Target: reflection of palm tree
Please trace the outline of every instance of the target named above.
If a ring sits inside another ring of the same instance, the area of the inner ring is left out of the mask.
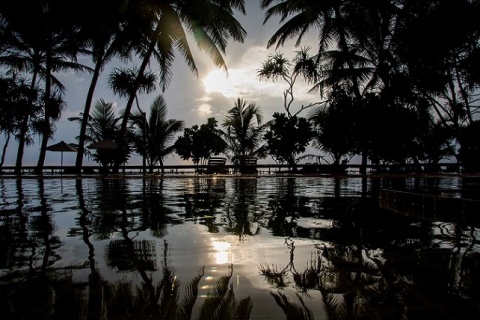
[[[375,256],[376,252],[367,249],[361,245],[328,246],[318,247],[318,254],[312,258],[303,272],[294,267],[294,253],[295,247],[292,240],[285,241],[290,250],[290,260],[286,267],[281,269],[277,266],[260,265],[260,273],[266,281],[278,289],[283,289],[292,284],[303,295],[309,296],[311,290],[321,291],[324,309],[331,319],[350,317],[355,318],[362,317],[367,310],[372,313],[381,312],[401,317],[406,311],[404,296],[400,287],[395,284],[406,280],[393,274],[390,268],[386,267],[383,260]],[[303,303],[299,305],[290,303],[285,296],[272,294],[277,303],[284,311],[287,317],[308,317],[308,310]]]
[[[225,204],[224,197],[225,199],[225,179],[214,177],[216,178],[200,178],[194,180],[194,186],[192,192],[185,193],[184,197],[186,204],[185,208],[186,214],[185,219],[202,219],[200,223],[206,225],[209,233],[219,233],[219,225],[215,221],[215,217],[219,208],[223,208]]]
[[[151,230],[153,237],[162,238],[167,234],[167,225],[179,223],[170,217],[172,210],[165,205],[165,199],[163,183],[163,179],[156,180],[152,179],[148,181],[149,185],[148,189],[144,187],[143,197],[140,201],[142,208],[141,208],[144,218],[144,228],[148,228]],[[157,182],[159,186],[155,186]]]
[[[279,236],[297,236],[296,220],[301,216],[310,216],[310,208],[306,206],[309,199],[305,197],[300,197],[295,195],[296,186],[295,183],[295,179],[291,178],[286,179],[281,181],[278,192],[275,199],[269,201],[269,206],[272,211],[268,221],[268,227],[272,229],[273,234]],[[282,183],[286,182],[285,185]]]
[[[52,247],[57,246],[60,244],[58,237],[52,235],[54,230],[54,226],[49,213],[51,210],[47,203],[45,195],[44,180],[39,178],[38,183],[39,181],[40,211],[40,216],[31,216],[31,225],[33,230],[42,240],[44,247],[43,251],[43,255],[40,274],[42,278],[46,276],[47,267],[51,265],[55,260],[51,259],[60,259],[60,257],[54,255],[54,252]]]
[[[268,283],[278,289],[283,289],[289,286],[290,281],[288,279],[290,271],[294,274],[296,274],[294,263],[294,248],[295,250],[294,242],[287,238],[286,237],[285,242],[287,247],[290,251],[290,257],[289,262],[286,267],[279,271],[278,266],[275,265],[269,266],[260,265],[260,273],[265,279]]]
[[[256,215],[258,202],[257,193],[257,179],[238,179],[234,180],[235,186],[235,192],[226,207],[226,218],[228,223],[225,228],[225,231],[238,235],[240,240],[246,235],[255,235],[258,231],[258,227],[256,223],[261,217]]]
[[[201,307],[199,319],[248,319],[253,306],[250,297],[244,298],[238,303],[236,302],[233,290],[233,286],[229,283],[233,273],[233,264],[229,268],[229,274],[222,277],[216,282],[213,292],[209,292],[204,302]]]
[[[135,293],[130,281],[117,282],[113,288],[113,295],[108,314],[112,316],[129,314],[131,316],[151,317],[165,319],[179,319],[188,320],[192,319],[194,307],[197,301],[200,282],[204,275],[204,268],[185,286],[183,298],[180,302],[179,290],[181,285],[175,274],[175,270],[169,265],[167,257],[168,245],[165,241],[162,271],[162,279],[154,286],[152,279],[142,268],[137,266],[136,270],[140,273],[142,281],[141,285],[136,287]],[[200,307],[199,319],[249,319],[253,305],[249,296],[237,302],[230,282],[233,272],[233,266],[230,266],[229,273],[219,279],[215,284],[213,290],[208,292],[203,303]]]
[[[88,303],[88,307],[82,306],[82,309],[86,309],[89,315],[101,315],[100,318],[106,318],[106,304],[105,297],[106,285],[102,279],[97,269],[94,257],[95,255],[95,249],[90,240],[91,233],[87,226],[88,224],[88,217],[89,211],[85,204],[85,202],[83,194],[82,179],[76,179],[76,187],[79,204],[81,210],[81,214],[78,221],[82,232],[82,239],[89,249],[88,254],[89,252],[88,258],[90,270],[88,293],[88,297],[84,303]]]
[[[275,293],[271,293],[277,304],[281,307],[287,318],[287,320],[313,320],[314,318],[313,312],[307,308],[301,296],[297,295],[299,301],[300,301],[301,305],[299,305],[290,301],[285,294],[280,292],[276,294]]]

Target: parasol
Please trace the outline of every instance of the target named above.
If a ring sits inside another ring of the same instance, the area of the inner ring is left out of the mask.
[[[61,142],[48,146],[47,146],[46,150],[56,152],[61,152],[61,167],[63,167],[63,152],[77,152],[77,149],[69,144],[68,144],[62,140]]]

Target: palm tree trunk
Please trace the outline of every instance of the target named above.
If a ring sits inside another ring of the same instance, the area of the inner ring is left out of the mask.
[[[125,109],[121,127],[119,135],[118,148],[121,149],[126,147],[126,136],[127,126],[133,104],[135,100],[138,89],[140,85],[140,82],[152,55],[154,51],[156,43],[156,41],[153,37],[150,41],[149,46],[146,52],[134,83],[130,93],[128,101]],[[120,157],[117,157],[113,169],[116,174],[119,168],[120,162],[119,164]],[[161,25],[162,24],[158,23],[155,32],[152,34],[154,35],[158,34],[161,30]]]
[[[164,166],[163,159],[160,157],[159,161],[161,169],[161,173],[163,174],[165,173],[164,170]]]
[[[2,153],[0,164],[0,172],[3,167],[5,159],[6,149],[7,151],[8,146],[11,136],[10,132],[7,132],[6,136],[6,140],[3,148]]]
[[[36,170],[38,174],[42,174],[46,155],[46,150],[49,139],[51,135],[50,114],[50,109],[51,81],[51,61],[50,52],[47,48],[46,67],[46,81],[45,86],[44,109],[44,122],[42,130],[42,139],[39,157]]]
[[[83,156],[85,148],[86,129],[87,127],[91,105],[93,100],[93,96],[103,63],[103,59],[99,59],[96,64],[89,89],[87,94],[80,131],[77,156],[76,155],[75,169],[77,173],[80,173],[81,171],[83,160]]]
[[[27,133],[28,131],[28,124],[30,116],[28,110],[23,117],[18,140],[19,140],[18,145],[15,168],[14,173],[20,175],[22,166]],[[32,91],[34,90],[38,73],[38,69],[34,69],[30,86],[30,90]],[[32,98],[30,96],[29,101],[29,106],[32,106],[33,104]]]
[[[367,155],[367,151],[365,150],[363,150],[361,157],[361,162],[360,173],[362,174],[366,174],[367,170],[367,162],[368,160]]]
[[[23,118],[22,124],[19,136],[18,148],[17,153],[15,169],[14,171],[16,175],[21,173],[22,164],[26,140],[26,136],[28,131],[28,123],[30,115],[29,114],[25,114]]]

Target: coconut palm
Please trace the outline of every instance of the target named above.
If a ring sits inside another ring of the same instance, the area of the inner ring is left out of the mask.
[[[3,28],[2,38],[3,42],[0,57],[0,64],[6,65],[10,71],[31,74],[31,90],[39,85],[38,81],[42,79],[45,92],[44,96],[44,118],[42,128],[42,139],[37,168],[40,172],[43,167],[46,153],[46,147],[52,132],[52,120],[58,119],[60,111],[55,104],[56,97],[64,91],[64,87],[54,75],[55,72],[68,70],[81,71],[90,70],[86,66],[79,64],[76,60],[76,56],[81,50],[81,43],[75,37],[77,30],[71,22],[72,2],[54,2],[46,1],[12,1],[2,8]],[[17,156],[17,167],[21,167],[24,146],[20,144]],[[28,117],[23,121],[28,122]]]
[[[5,141],[0,162],[0,168],[3,167],[6,152],[12,134],[20,142],[30,144],[32,141],[31,136],[27,133],[30,123],[25,123],[28,127],[23,131],[24,121],[22,120],[26,117],[34,119],[40,108],[37,104],[32,104],[33,97],[37,96],[36,92],[32,92],[29,86],[23,78],[18,79],[15,75],[11,77],[0,78],[0,132],[5,133]]]
[[[337,65],[342,72],[337,71],[336,75],[349,82],[353,91],[356,96],[360,96],[360,80],[364,77],[363,73],[359,69],[355,67],[355,60],[358,59],[356,52],[352,51],[356,38],[354,37],[355,33],[351,31],[349,21],[346,16],[352,1],[316,1],[276,0],[261,0],[261,8],[266,9],[265,20],[266,21],[275,16],[280,16],[282,25],[268,41],[267,46],[270,47],[276,44],[277,49],[284,44],[286,40],[297,37],[296,45],[300,44],[303,37],[308,30],[312,28],[318,29],[319,35],[318,53],[320,62],[321,56],[335,45],[334,49],[340,53],[341,58],[336,61],[341,63]],[[278,4],[272,5],[274,2],[278,2]]]
[[[262,145],[264,128],[263,121],[263,116],[259,107],[254,103],[249,103],[241,98],[238,98],[235,102],[234,107],[230,109],[222,125],[225,131],[225,140],[227,143],[227,147],[233,158],[241,161],[247,157],[264,157],[266,150],[265,146]]]
[[[108,0],[108,4],[101,6],[95,5],[95,10],[92,10],[93,4],[89,1],[80,1],[81,5],[77,7],[79,19],[78,24],[80,25],[82,37],[84,37],[87,44],[87,53],[91,58],[94,65],[91,81],[87,93],[83,114],[84,117],[81,124],[76,161],[76,170],[80,171],[82,165],[84,152],[85,139],[87,124],[93,98],[98,79],[106,64],[116,57],[127,60],[131,50],[131,39],[128,39],[128,29],[123,22],[125,22],[125,15],[122,9],[124,1],[114,0]]]
[[[113,103],[100,99],[95,104],[89,119],[86,131],[85,142],[89,144],[106,140],[110,140],[114,141],[118,139],[119,129],[119,125],[121,118],[116,115],[114,110]],[[109,149],[95,149],[97,150],[85,152],[103,167],[111,166],[116,160],[116,153]],[[118,154],[121,156],[121,162],[125,162],[128,158],[130,152],[128,148],[123,150],[123,152]],[[83,115],[82,113],[77,117],[71,117],[67,119],[70,121],[76,122],[81,125],[83,119]]]
[[[314,130],[313,141],[312,145],[317,149],[327,153],[331,155],[334,165],[338,165],[343,161],[347,161],[353,148],[353,130],[354,120],[356,117],[355,106],[352,98],[347,95],[342,91],[335,90],[328,104],[319,107],[313,110],[309,115],[308,119],[312,123]]]
[[[190,2],[173,0],[167,2],[151,0],[146,0],[147,5],[142,1],[142,10],[137,11],[145,14],[137,20],[144,21],[148,19],[149,25],[144,34],[148,35],[145,42],[145,49],[140,52],[142,60],[138,71],[138,75],[131,90],[126,107],[121,129],[122,144],[124,143],[127,124],[136,93],[141,83],[141,78],[154,55],[160,66],[160,81],[164,89],[168,84],[171,77],[171,68],[175,55],[175,50],[181,54],[190,70],[196,74],[197,68],[185,33],[191,33],[198,46],[210,56],[216,66],[227,68],[222,55],[225,51],[228,38],[232,37],[235,41],[243,41],[246,33],[239,23],[233,16],[233,8],[245,13],[244,0],[233,0],[221,1],[205,0]],[[129,1],[130,10],[135,10],[136,2]]]
[[[174,144],[177,133],[184,129],[184,121],[172,119],[167,119],[167,106],[163,96],[159,95],[154,100],[150,108],[150,114],[148,120],[146,115],[140,110],[132,114],[133,134],[133,140],[136,151],[147,159],[151,171],[153,170],[153,166],[159,162],[162,172],[164,172],[163,164],[166,157],[175,151]]]
[[[145,71],[143,75],[140,76],[138,72],[138,68],[133,68],[129,69],[121,68],[115,68],[109,76],[108,80],[108,84],[115,94],[119,96],[124,98],[128,98],[130,93],[132,89],[135,85],[136,78],[139,77],[139,84],[135,94],[135,100],[138,111],[142,112],[140,107],[138,98],[138,94],[143,93],[149,94],[155,91],[157,78],[155,74],[149,71]]]

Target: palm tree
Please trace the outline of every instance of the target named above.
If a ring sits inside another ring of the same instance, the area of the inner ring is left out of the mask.
[[[80,10],[78,14],[80,18],[79,24],[81,28],[81,32],[87,43],[88,53],[91,57],[94,65],[92,76],[85,103],[80,131],[76,161],[76,169],[79,173],[81,169],[85,148],[85,138],[88,119],[93,98],[98,79],[106,64],[115,57],[119,57],[122,59],[127,59],[130,53],[132,40],[128,38],[128,29],[125,25],[125,16],[123,8],[124,1],[118,0],[109,0],[108,5],[100,6],[95,6],[95,10],[92,10],[92,3],[81,1]]]
[[[318,53],[314,58],[317,64],[317,68],[308,68],[305,75],[314,85],[311,91],[316,91],[323,95],[323,91],[339,85],[352,93],[359,100],[362,96],[362,87],[372,74],[373,70],[371,62],[365,55],[363,49],[359,44],[358,34],[364,30],[358,30],[356,24],[352,22],[364,17],[364,13],[361,9],[361,5],[356,6],[354,1],[326,1],[266,0],[262,0],[261,7],[266,10],[265,21],[277,15],[281,17],[280,21],[284,23],[268,42],[269,47],[276,44],[277,48],[285,43],[288,39],[297,37],[296,45],[300,44],[303,37],[308,30],[312,28],[318,29],[319,35]],[[362,154],[362,164],[366,167],[367,155],[365,150]],[[278,4],[271,6],[273,2],[279,2]]]
[[[27,144],[31,143],[30,135],[26,133],[22,135],[23,122],[23,118],[31,116],[30,119],[34,118],[39,110],[38,105],[31,104],[32,100],[32,96],[36,96],[36,93],[31,91],[29,86],[24,78],[18,78],[15,74],[12,77],[0,78],[0,132],[5,133],[5,141],[0,162],[0,170],[3,166],[6,152],[10,139],[12,135],[18,140],[22,139]],[[27,129],[28,131],[29,124],[27,124]],[[34,109],[30,108],[31,105]]]
[[[135,96],[135,100],[138,111],[142,112],[139,104],[138,97],[138,93],[144,93],[148,94],[155,91],[157,78],[155,74],[149,71],[145,71],[143,75],[140,75],[137,68],[134,67],[130,69],[115,68],[111,74],[109,75],[108,82],[109,87],[113,90],[113,92],[119,96],[124,98],[128,98],[130,93],[132,89],[135,85],[136,78],[138,77],[140,82],[136,91]]]
[[[43,167],[47,144],[52,132],[52,125],[51,121],[59,118],[59,111],[55,102],[57,96],[64,91],[64,87],[52,73],[65,70],[86,71],[90,69],[76,62],[76,56],[81,50],[81,43],[75,37],[77,30],[71,22],[72,2],[52,2],[44,0],[26,3],[22,1],[8,3],[8,5],[2,8],[2,16],[4,20],[2,38],[3,42],[1,52],[0,63],[7,66],[10,71],[31,74],[31,87],[32,91],[38,84],[38,78],[43,81],[44,91],[44,122],[42,126],[42,139],[37,168],[40,172]],[[17,157],[17,171],[21,166],[23,154],[24,142],[20,141]],[[24,123],[28,123],[29,119],[25,116]]]
[[[263,123],[263,116],[258,106],[254,103],[249,103],[241,98],[238,98],[235,102],[234,107],[228,111],[228,113],[222,125],[225,130],[225,140],[227,143],[227,148],[233,156],[233,159],[240,160],[241,167],[246,157],[264,157],[266,150],[262,144],[264,127]]]
[[[318,107],[310,113],[308,119],[312,123],[314,130],[313,141],[312,145],[317,149],[330,154],[333,160],[333,164],[337,166],[342,162],[348,161],[349,154],[353,153],[353,129],[354,121],[358,112],[352,98],[344,92],[340,90],[334,90],[329,101],[326,105]]]
[[[141,83],[141,78],[150,62],[151,57],[155,56],[160,66],[160,81],[164,89],[168,84],[171,77],[171,68],[175,55],[175,49],[183,56],[190,70],[196,73],[197,69],[185,32],[190,32],[200,49],[205,50],[217,66],[227,68],[223,56],[227,43],[227,39],[231,36],[234,40],[243,42],[246,33],[239,23],[233,16],[233,8],[245,13],[244,0],[231,0],[221,1],[205,0],[189,2],[174,0],[167,2],[161,2],[153,0],[147,0],[148,6],[141,2],[143,10],[137,11],[146,14],[138,18],[143,22],[149,18],[148,30],[143,30],[146,35],[145,49],[140,52],[142,60],[137,76],[129,95],[121,128],[121,147],[125,142],[125,134],[127,130],[127,124],[136,93]],[[129,5],[133,6],[137,3],[130,1]],[[150,10],[145,11],[145,7]],[[132,6],[130,9],[135,10]]]
[[[317,28],[319,33],[318,58],[318,62],[325,52],[333,49],[338,52],[341,59],[336,60],[339,62],[336,77],[340,77],[349,82],[353,92],[357,97],[361,95],[360,88],[360,82],[365,76],[362,71],[355,67],[355,62],[358,58],[355,51],[352,51],[356,38],[350,27],[349,20],[346,16],[349,9],[354,1],[314,1],[280,0],[261,0],[261,8],[266,9],[265,22],[271,18],[277,15],[281,17],[280,23],[285,23],[274,34],[266,45],[270,47],[276,44],[277,49],[284,44],[286,40],[297,37],[296,46],[300,44],[303,37],[308,30],[312,28]],[[272,2],[280,2],[277,4],[272,6]]]
[[[101,99],[95,103],[91,116],[90,114],[86,131],[85,140],[86,143],[93,143],[108,140],[116,141],[118,139],[119,129],[119,125],[121,118],[116,116],[113,103],[104,101],[105,100]],[[116,160],[116,154],[110,150],[97,149],[93,151],[87,151],[87,155],[91,156],[95,161],[99,162],[102,167],[107,167],[113,164]],[[82,113],[77,117],[71,117],[67,120],[81,124],[83,120],[83,115]],[[121,154],[121,162],[125,162],[128,158],[129,154],[129,149],[125,149]]]
[[[150,115],[148,121],[146,115],[140,110],[132,114],[132,122],[134,129],[133,134],[134,144],[137,152],[147,159],[151,171],[153,171],[153,167],[156,163],[160,164],[162,172],[164,172],[163,163],[165,157],[174,152],[175,135],[182,130],[184,126],[184,121],[172,119],[167,119],[167,106],[163,96],[159,95],[153,102],[150,108]]]

